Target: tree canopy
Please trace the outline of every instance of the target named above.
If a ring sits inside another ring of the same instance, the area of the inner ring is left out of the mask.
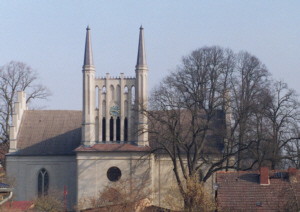
[[[9,127],[11,123],[12,114],[14,113],[13,108],[14,102],[18,101],[17,100],[17,91],[25,91],[27,96],[26,103],[28,103],[35,99],[47,99],[51,94],[50,90],[45,86],[39,83],[38,73],[34,70],[28,65],[24,63],[15,61],[11,61],[11,62],[5,65],[0,67],[0,141],[2,148],[8,148],[9,144]]]
[[[288,88],[287,84],[281,81],[272,80],[270,73],[264,64],[256,57],[247,52],[235,53],[231,50],[216,46],[200,48],[183,57],[180,64],[154,88],[149,98],[149,108],[142,111],[148,119],[148,125],[149,141],[152,145],[154,152],[160,151],[168,155],[172,162],[174,175],[187,208],[193,203],[193,198],[187,195],[189,189],[185,186],[187,180],[197,176],[204,182],[216,171],[232,169],[245,170],[258,168],[263,165],[267,165],[273,168],[280,168],[294,164],[299,152],[298,147],[295,143],[299,141],[298,129],[299,107],[296,92]]]

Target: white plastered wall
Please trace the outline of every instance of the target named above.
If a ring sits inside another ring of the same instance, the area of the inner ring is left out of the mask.
[[[69,209],[73,209],[73,207],[76,203],[76,199],[77,189],[76,185],[77,179],[77,175],[76,156],[6,156],[7,170],[7,175],[12,183],[13,182],[15,198],[13,199],[16,201],[30,201],[35,199],[38,195],[38,173],[42,168],[46,169],[49,175],[49,190],[54,189],[60,192],[63,192],[65,184],[68,192],[67,199],[67,206]]]
[[[151,157],[145,157],[141,162],[141,157],[145,153],[115,152],[97,152],[93,153],[89,152],[77,152],[78,178],[78,201],[86,198],[99,196],[99,191],[103,192],[105,190],[105,186],[110,185],[115,182],[108,181],[107,173],[108,169],[112,167],[118,167],[121,171],[122,175],[120,180],[138,179],[148,171],[151,167]],[[152,187],[151,180],[149,186]],[[138,167],[135,163],[139,163]],[[131,174],[134,170],[134,175]],[[86,204],[85,207],[89,207]]]
[[[175,196],[175,194],[170,193],[175,191],[177,187],[177,183],[173,169],[173,164],[170,158],[165,154],[160,154],[155,157],[155,159],[153,171],[153,180],[152,180],[154,185],[153,188],[154,193],[153,198],[153,204],[157,206],[168,208],[170,208],[169,202],[168,198],[173,195]],[[204,186],[206,190],[209,194],[214,195],[213,184],[216,180],[215,174],[214,174],[205,182]],[[204,166],[202,170],[203,173],[205,174],[208,168],[208,166]],[[183,179],[182,172],[178,163],[180,178]]]

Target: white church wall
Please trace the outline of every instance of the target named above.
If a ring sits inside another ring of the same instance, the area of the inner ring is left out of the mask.
[[[105,190],[105,186],[112,185],[112,182],[108,179],[107,174],[108,169],[112,167],[118,167],[121,171],[122,175],[120,180],[136,179],[140,179],[151,167],[151,156],[141,160],[141,156],[145,153],[114,152],[97,152],[93,153],[89,152],[88,153],[80,152],[77,154],[78,176],[78,201],[83,200],[81,199],[92,197],[96,197],[99,195],[99,191],[103,192]]]
[[[153,189],[154,193],[153,204],[158,206],[163,207],[169,208],[169,204],[170,192],[174,192],[175,191],[177,187],[177,183],[173,169],[173,164],[171,160],[167,155],[163,154],[158,154],[155,158],[155,159],[152,178],[153,176]],[[215,173],[205,182],[204,186],[206,190],[207,191],[211,194],[213,195],[214,194],[213,185],[216,181]],[[210,165],[206,165],[201,169],[204,174],[206,173]],[[180,168],[180,164],[178,164],[179,172],[181,180],[182,179],[184,179]]]
[[[39,171],[43,168],[48,172],[49,176],[49,189],[51,192],[52,189],[56,191],[63,192],[65,184],[68,192],[67,199],[67,207],[71,210],[76,203],[76,196],[77,192],[76,181],[77,169],[75,156],[12,156],[14,157],[8,156],[6,157],[7,171],[7,175],[11,180],[15,181],[14,189],[15,201],[31,201],[35,199],[38,195],[38,175]]]

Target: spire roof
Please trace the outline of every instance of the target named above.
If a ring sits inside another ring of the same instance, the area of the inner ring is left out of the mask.
[[[92,66],[94,65],[93,60],[92,47],[91,42],[90,29],[88,25],[86,29],[87,30],[86,35],[85,51],[84,60],[84,64],[82,65],[87,66]]]
[[[138,53],[137,58],[137,62],[136,66],[139,67],[147,67],[146,58],[145,48],[144,39],[144,29],[141,24],[140,31],[139,40]]]

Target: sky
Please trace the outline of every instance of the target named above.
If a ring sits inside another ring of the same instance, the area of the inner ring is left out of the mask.
[[[38,72],[41,83],[48,87],[54,94],[46,101],[34,101],[31,106],[52,110],[82,110],[82,70],[86,30],[88,24],[91,29],[91,34],[94,62],[96,69],[96,76],[105,76],[106,72],[113,76],[118,76],[123,73],[127,76],[134,76],[137,56],[139,29],[141,23],[144,28],[146,52],[148,68],[148,87],[149,91],[165,76],[179,64],[182,57],[201,47],[217,45],[225,48],[229,48],[236,52],[247,51],[260,59],[267,67],[274,79],[284,81],[299,93],[300,87],[300,1],[220,1],[188,0],[184,1],[174,0],[112,1],[92,0],[79,1],[75,0],[70,1],[58,0],[47,1],[43,0],[21,0],[0,1],[0,67],[13,60],[24,62],[29,65]]]

